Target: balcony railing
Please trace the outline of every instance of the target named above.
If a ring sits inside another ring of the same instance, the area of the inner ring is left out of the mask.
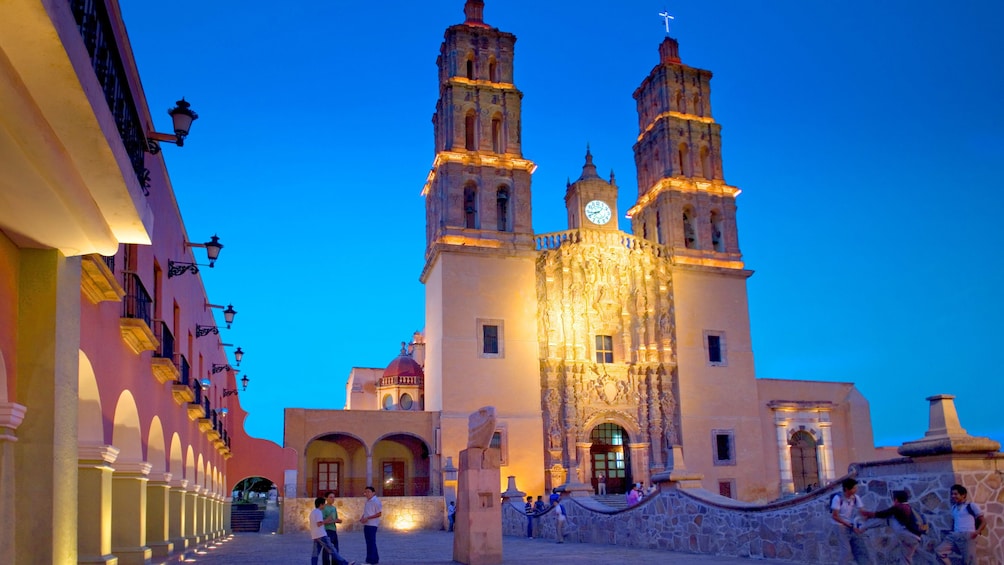
[[[70,6],[96,75],[138,180],[145,194],[149,195],[149,172],[145,166],[146,138],[128,82],[120,50],[117,44],[105,0],[70,0]]]
[[[168,326],[165,322],[159,320],[154,322],[154,333],[160,344],[157,350],[154,351],[154,357],[165,358],[174,361],[175,349],[175,339]]]
[[[113,255],[111,256],[101,256],[103,261],[110,271],[113,273],[115,272],[115,256]]]
[[[180,361],[179,362],[180,375],[178,383],[182,385],[188,385],[191,379],[190,374],[191,373],[190,366],[187,360],[184,356],[179,354],[178,357]]]
[[[420,387],[424,386],[424,378],[420,376],[389,376],[385,377],[381,377],[379,383],[379,387],[398,386],[416,386]]]
[[[535,236],[535,248],[539,251],[558,249],[564,244],[589,243],[603,245],[619,245],[631,250],[643,250],[651,252],[657,257],[670,257],[669,249],[663,245],[651,242],[636,236],[620,232],[585,230],[565,230],[567,231],[542,234]]]
[[[134,273],[126,273],[124,278],[126,295],[123,301],[123,318],[130,318],[143,320],[149,328],[153,328],[152,317],[152,307],[153,303],[152,299],[140,280],[139,276]]]

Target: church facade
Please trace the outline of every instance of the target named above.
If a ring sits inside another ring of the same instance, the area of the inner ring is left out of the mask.
[[[426,263],[420,278],[426,289],[426,327],[387,369],[354,369],[349,379],[346,411],[286,410],[286,446],[301,452],[297,488],[304,497],[353,481],[412,486],[406,494],[450,495],[452,461],[467,444],[467,415],[488,404],[495,407],[500,421],[494,445],[501,450],[502,476],[515,476],[519,489],[538,494],[561,485],[596,485],[601,475],[609,492],[619,492],[660,472],[686,470],[703,475],[704,488],[741,500],[764,500],[827,483],[843,473],[850,463],[883,457],[873,446],[868,403],[851,383],[756,379],[753,359],[746,282],[751,275],[739,249],[735,202],[740,190],[723,179],[720,126],[711,115],[710,72],[682,64],[676,40],[669,37],[659,46],[659,61],[635,91],[640,133],[634,146],[638,183],[637,201],[628,211],[633,233],[618,230],[617,179],[600,177],[588,147],[580,177],[565,187],[568,230],[538,235],[532,230],[531,179],[535,164],[522,154],[521,93],[513,82],[515,36],[484,24],[482,0],[467,0],[464,23],[447,28],[439,56],[439,97],[433,119],[435,159],[423,192],[426,202]],[[401,449],[387,449],[388,437]]]

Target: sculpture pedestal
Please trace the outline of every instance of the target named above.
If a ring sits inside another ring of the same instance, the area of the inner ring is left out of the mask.
[[[457,510],[455,515],[453,560],[469,565],[496,565],[502,563],[502,533],[500,501],[500,463],[498,450],[470,447],[460,452],[457,494]]]

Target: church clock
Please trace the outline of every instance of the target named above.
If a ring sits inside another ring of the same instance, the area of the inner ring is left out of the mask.
[[[604,225],[609,222],[612,216],[611,209],[605,202],[598,200],[592,200],[585,205],[584,211],[587,219],[594,224],[599,225]]]

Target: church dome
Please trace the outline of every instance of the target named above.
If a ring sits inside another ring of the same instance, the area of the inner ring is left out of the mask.
[[[405,376],[424,377],[424,372],[422,368],[403,347],[401,354],[393,360],[386,368],[382,377],[396,377]]]

